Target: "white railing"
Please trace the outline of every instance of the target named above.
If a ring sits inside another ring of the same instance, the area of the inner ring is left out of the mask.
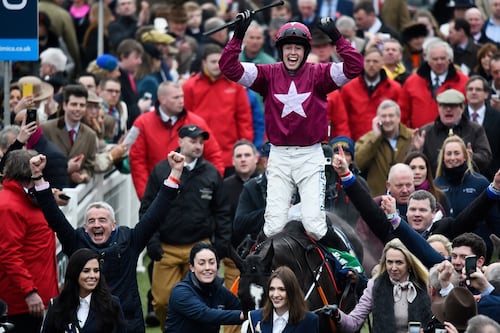
[[[119,225],[134,227],[138,220],[138,214],[140,203],[136,195],[131,176],[116,171],[106,174],[96,174],[88,184],[81,184],[74,188],[67,188],[63,190],[71,198],[67,206],[61,208],[69,222],[73,225],[74,228],[82,226],[85,220],[85,212],[88,205],[93,202],[98,201],[104,201],[111,205],[115,211],[115,219]],[[57,242],[57,251],[59,275],[61,282],[65,272],[67,264],[67,258],[62,253],[61,245]],[[145,271],[142,261],[142,254],[138,262],[137,270],[141,272]]]

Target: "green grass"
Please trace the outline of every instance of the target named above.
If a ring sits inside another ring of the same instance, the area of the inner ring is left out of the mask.
[[[147,292],[150,288],[150,284],[148,279],[147,272],[143,273],[137,273],[137,277],[140,295],[141,297],[143,312],[145,314],[147,314],[146,301],[147,303]],[[162,333],[162,330],[158,327],[152,328],[146,327],[146,333]],[[144,264],[146,268],[150,260],[148,256],[144,256]]]

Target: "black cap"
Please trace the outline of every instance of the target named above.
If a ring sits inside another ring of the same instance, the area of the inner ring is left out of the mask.
[[[180,139],[181,138],[183,138],[187,136],[194,139],[200,136],[202,136],[206,141],[209,137],[209,136],[208,132],[204,131],[199,127],[193,124],[189,125],[188,125],[181,127],[178,131]]]

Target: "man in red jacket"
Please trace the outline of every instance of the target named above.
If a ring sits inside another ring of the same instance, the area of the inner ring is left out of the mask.
[[[233,155],[233,144],[242,138],[253,142],[253,132],[252,113],[246,90],[243,86],[231,81],[221,74],[218,62],[222,52],[222,48],[214,44],[207,44],[204,49],[202,57],[202,71],[190,77],[183,85],[185,107],[205,120],[214,133],[216,139],[220,146],[225,169],[225,177],[235,173],[232,161]]]
[[[224,165],[222,160],[220,147],[208,125],[202,118],[184,108],[184,96],[182,88],[179,84],[167,81],[159,85],[157,96],[158,101],[154,111],[148,112],[138,117],[133,125],[139,132],[136,140],[131,147],[129,158],[131,169],[131,174],[138,198],[142,200],[149,175],[157,163],[165,159],[169,151],[178,149],[178,129],[187,124],[194,124],[208,132],[210,137],[205,143],[203,157],[214,165],[222,175],[224,172]]]
[[[455,89],[465,95],[465,87],[468,77],[457,70],[453,64],[453,51],[449,44],[441,40],[436,40],[429,43],[425,48],[425,62],[418,68],[416,73],[410,75],[403,85],[403,89],[398,101],[401,108],[401,122],[410,128],[419,128],[424,125],[434,121],[438,115],[438,104],[436,101],[436,96],[448,89]]]
[[[362,136],[372,130],[372,120],[377,114],[377,109],[381,102],[388,99],[393,100],[397,100],[402,88],[399,83],[387,77],[385,70],[383,68],[384,65],[382,52],[377,48],[372,47],[365,51],[363,74],[354,79],[346,84],[340,91],[341,102],[337,105],[329,104],[329,108],[333,108],[337,116],[331,119],[333,123],[337,117],[341,118],[347,118],[352,139],[356,141]],[[330,115],[333,112],[329,110]]]
[[[0,192],[0,298],[7,303],[9,320],[15,325],[14,333],[36,333],[40,332],[44,311],[47,307],[49,300],[58,294],[55,236],[44,217],[42,212],[35,203],[28,190],[33,184],[29,161],[36,154],[26,150],[15,150],[8,154],[4,172],[3,188]]]

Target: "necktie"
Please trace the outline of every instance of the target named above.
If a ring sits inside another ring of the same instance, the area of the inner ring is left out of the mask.
[[[370,96],[372,95],[375,89],[375,85],[369,85],[368,88],[368,92]]]
[[[76,133],[74,129],[70,129],[72,130],[69,130],[69,140],[71,145],[75,144],[74,143],[74,139],[75,133]]]
[[[479,115],[475,110],[472,114],[472,121],[476,123],[478,123],[478,119]]]
[[[137,89],[136,85],[135,80],[132,73],[128,73],[129,81],[132,89],[134,93],[137,93]]]
[[[436,76],[434,82],[434,84],[432,86],[432,93],[434,98],[436,97],[436,93],[440,86],[440,81],[438,76]]]

